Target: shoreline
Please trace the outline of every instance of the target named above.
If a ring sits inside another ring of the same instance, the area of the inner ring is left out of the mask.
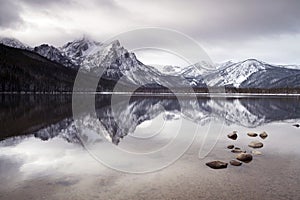
[[[38,93],[28,92],[24,93],[12,92],[0,92],[0,95],[113,95],[134,96],[148,97],[155,96],[161,97],[162,96],[168,97],[177,96],[194,97],[192,96],[201,97],[222,98],[243,98],[270,97],[299,97],[300,93],[295,94],[289,93],[195,93],[162,93],[140,92],[133,92],[135,93],[129,92],[67,92],[59,93],[61,92],[53,93]]]

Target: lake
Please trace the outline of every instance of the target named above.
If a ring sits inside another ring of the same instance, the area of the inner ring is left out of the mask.
[[[300,128],[293,125],[300,123],[300,99],[296,96],[242,96],[211,97],[203,95],[201,97],[181,96],[177,98],[173,96],[135,96],[103,94],[93,95],[74,95],[72,103],[72,95],[7,95],[0,95],[0,176],[2,183],[0,187],[0,199],[149,199],[300,199],[300,167]],[[232,145],[252,154],[253,160],[240,166],[233,166],[228,163],[238,155],[226,147]],[[218,159],[229,164],[226,169],[212,169],[205,164]],[[263,148],[253,149],[247,145],[254,140],[263,143]],[[233,131],[237,131],[237,140],[232,140],[226,136]],[[264,131],[269,135],[263,139],[258,135]],[[251,137],[246,134],[251,132],[259,134],[255,137]]]

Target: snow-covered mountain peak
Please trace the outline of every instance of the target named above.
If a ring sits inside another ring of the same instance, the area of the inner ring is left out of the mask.
[[[102,44],[93,40],[86,38],[88,37],[85,37],[69,42],[61,47],[60,48],[63,54],[70,58],[75,65],[80,66],[87,55],[88,55],[96,48],[100,47]]]
[[[85,51],[90,48],[94,46],[98,46],[102,44],[101,43],[93,40],[86,37],[81,37],[83,38],[77,39],[75,40],[67,43],[60,48],[63,49],[69,50],[73,49]]]
[[[122,45],[120,44],[119,40],[114,40],[108,43],[109,44],[110,44],[114,47],[118,47]]]
[[[104,43],[100,45],[93,48],[86,56],[82,63],[82,68],[88,71],[100,67],[110,68],[113,63],[117,63],[115,64],[121,63],[122,59],[130,57],[130,53],[123,47],[121,46],[119,41],[118,40],[114,40],[114,41],[108,43]]]
[[[273,88],[300,87],[300,66],[296,65],[273,65],[254,59],[249,59],[239,62],[233,62],[231,61],[219,64],[212,64],[208,62],[199,62],[186,67],[180,66],[164,66],[154,67],[144,64],[138,60],[134,54],[122,46],[118,40],[103,43],[97,42],[87,37],[83,37],[66,44],[59,48],[47,44],[43,44],[34,48],[30,48],[14,38],[0,38],[0,43],[11,47],[29,50],[37,53],[51,60],[70,68],[79,68],[86,72],[91,72],[100,75],[109,80],[119,81],[121,77],[125,84],[146,85],[152,87],[168,86],[184,87],[189,86],[201,88],[208,86],[223,86],[241,88]]]
[[[66,56],[60,50],[53,46],[47,44],[43,44],[39,46],[38,46],[33,49],[33,51],[49,59],[49,60],[57,62],[64,65],[65,66],[73,68],[77,68],[78,66],[75,64]]]
[[[54,57],[55,57],[59,54],[61,54],[59,50],[56,48],[50,45],[46,44],[42,44],[42,45],[34,47],[34,51],[43,56],[51,60],[55,60]]]
[[[13,38],[4,37],[0,38],[0,43],[7,46],[15,48],[26,49],[30,49],[30,47],[29,46],[24,44],[18,40],[14,38]]]
[[[248,59],[237,63],[229,62],[225,63],[218,67],[218,71],[207,76],[207,80],[209,80],[209,85],[226,86],[240,87],[242,83],[243,83],[248,80],[250,76],[256,73],[265,71],[268,69],[272,68],[272,66],[268,64],[258,60],[254,59]]]
[[[268,66],[268,64],[264,62],[260,61],[256,59],[247,59],[247,60],[240,62],[240,67],[244,67],[245,68],[249,67],[256,68],[259,70],[263,70],[267,68]]]
[[[220,63],[216,63],[215,65],[219,71],[220,70],[221,70],[231,65],[236,64],[231,60],[228,61]]]
[[[185,77],[202,77],[211,72],[216,70],[216,68],[213,64],[203,61],[202,61],[192,65],[191,65],[187,67],[183,68],[179,74],[184,76]]]
[[[235,87],[239,87],[240,86],[242,82],[246,81],[251,75],[259,71],[263,71],[270,67],[269,66],[262,62],[255,59],[249,59],[244,61],[232,64],[230,62],[229,66],[226,66],[221,69],[219,73],[223,77],[224,81],[223,80],[224,85],[231,85]]]
[[[102,46],[102,49],[98,49],[105,55],[106,52],[106,56],[110,51],[112,55],[113,54],[117,54],[115,55],[114,56],[118,57],[122,57],[125,53],[127,58],[129,56],[128,52],[129,53],[120,43],[118,40],[113,40],[113,41],[106,43],[105,42]]]

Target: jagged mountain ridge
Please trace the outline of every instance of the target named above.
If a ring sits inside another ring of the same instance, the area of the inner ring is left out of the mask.
[[[73,62],[72,61],[69,57],[65,56],[60,50],[54,47],[47,44],[43,44],[41,45],[36,47],[35,46],[33,51],[49,59],[49,60],[54,61],[63,65],[67,67],[74,68],[78,68],[78,66]]]
[[[24,44],[20,41],[14,38],[4,37],[0,37],[0,44],[2,44],[10,47],[22,49],[32,50],[32,48],[27,45]]]
[[[85,37],[82,37],[84,38],[74,40],[74,41],[66,43],[66,44],[61,47],[58,48],[58,49],[62,54],[70,59],[74,65],[79,67],[83,64],[82,63],[91,52],[96,48],[102,47],[102,43],[91,40]]]
[[[260,61],[254,59],[250,59],[235,63],[230,61],[222,64],[218,64],[211,65],[205,62],[200,62],[190,66],[180,69],[176,66],[167,66],[165,71],[160,71],[153,67],[142,63],[136,58],[135,54],[125,49],[117,40],[106,44],[94,41],[84,37],[83,38],[75,40],[57,48],[50,45],[45,44],[32,48],[22,44],[19,40],[10,39],[0,40],[0,43],[17,48],[27,49],[35,52],[51,60],[61,64],[67,67],[78,69],[79,67],[84,71],[100,74],[105,78],[110,80],[117,81],[123,79],[124,84],[141,85],[146,85],[149,87],[158,87],[162,86],[173,87],[203,87],[210,86],[242,88],[291,88],[300,87],[300,70],[299,66],[293,66],[273,65]]]
[[[207,80],[208,85],[217,86],[226,86],[238,88],[284,88],[288,87],[292,88],[296,88],[300,86],[300,69],[293,69],[282,66],[278,66],[269,64],[255,59],[250,59],[235,63],[229,62],[220,68],[216,71],[205,76],[205,80]]]
[[[73,69],[67,68],[61,64],[53,62],[42,56],[32,51],[10,47],[0,44],[0,92],[12,92],[16,91],[21,92],[49,92],[72,91],[73,85],[77,72],[77,71]]]
[[[189,85],[189,82],[185,81],[179,81],[178,77],[174,76],[166,76],[153,67],[148,65],[145,65],[137,59],[134,53],[130,52],[123,47],[118,40],[112,41],[108,43],[102,43],[94,41],[85,37],[82,38],[72,41],[58,48],[45,44],[35,47],[33,51],[49,59],[65,66],[77,69],[80,67],[81,70],[94,73],[98,75],[102,73],[102,77],[109,80],[118,81],[122,76],[123,82],[121,83],[129,85],[139,85],[141,86],[146,85],[149,87],[157,87],[166,86],[171,87],[172,85],[176,85],[180,87],[185,87]]]
[[[94,73],[108,79],[116,81],[120,80],[122,78],[122,84],[136,85],[141,86],[146,85],[149,87],[153,87],[168,86],[177,85],[181,87],[185,87],[189,85],[189,82],[185,81],[179,81],[178,77],[174,76],[165,75],[159,72],[158,70],[151,66],[144,64],[137,59],[134,53],[130,52],[122,46],[118,40],[115,40],[108,43],[100,43],[83,38],[83,39],[70,42],[65,45],[61,48],[65,54],[70,56],[72,60],[78,64],[81,68],[81,70]]]

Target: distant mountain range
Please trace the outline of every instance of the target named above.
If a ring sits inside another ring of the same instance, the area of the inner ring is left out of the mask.
[[[55,47],[47,44],[43,44],[32,48],[15,39],[9,38],[4,38],[0,39],[1,46],[0,51],[0,91],[38,91],[42,90],[51,91],[71,91],[72,85],[75,79],[76,74],[79,67],[83,72],[90,73],[99,74],[105,69],[102,78],[104,85],[109,85],[109,90],[122,76],[122,85],[142,85],[146,88],[158,88],[163,87],[185,88],[189,87],[198,88],[204,88],[208,86],[215,87],[222,87],[243,89],[244,88],[269,89],[276,88],[300,88],[300,66],[292,65],[273,65],[254,59],[250,59],[239,62],[228,62],[220,64],[216,64],[212,68],[207,62],[200,62],[184,68],[177,66],[164,66],[161,71],[152,66],[146,65],[137,59],[134,53],[127,51],[117,40],[109,43],[102,43],[84,37],[67,43],[60,47]],[[105,90],[105,86],[101,88]]]

